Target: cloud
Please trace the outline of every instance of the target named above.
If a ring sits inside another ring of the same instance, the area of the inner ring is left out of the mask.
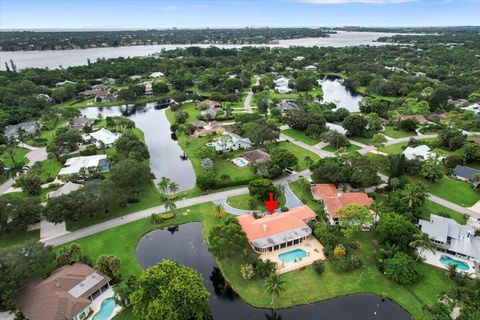
[[[300,2],[314,4],[342,4],[355,3],[376,4],[394,4],[412,2],[417,1],[419,0],[300,0]]]

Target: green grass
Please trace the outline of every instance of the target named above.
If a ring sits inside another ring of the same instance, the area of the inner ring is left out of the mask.
[[[27,159],[25,159],[26,154],[30,151],[29,150],[17,147],[6,147],[0,155],[0,160],[3,161],[5,166],[7,167],[11,166],[13,162],[11,157],[9,151],[13,151],[13,160],[17,163],[21,162],[22,161],[27,164]]]
[[[434,195],[464,207],[469,207],[474,205],[478,201],[480,201],[480,194],[474,191],[470,184],[462,181],[455,180],[445,176],[445,177],[434,183],[430,183],[430,182],[423,179],[419,178],[410,177],[410,179],[416,181],[420,181],[428,186],[430,192]]]
[[[402,142],[400,143],[399,143],[387,146],[384,147],[379,149],[379,151],[388,154],[402,154],[408,144],[408,142]]]
[[[375,268],[375,253],[378,247],[374,234],[368,232],[355,235],[361,246],[354,252],[366,264],[358,270],[348,273],[336,271],[330,261],[325,261],[325,271],[320,277],[311,266],[304,269],[287,273],[281,276],[284,283],[285,290],[276,300],[275,307],[283,308],[310,303],[343,295],[367,292],[388,297],[400,304],[416,319],[429,319],[430,315],[424,310],[424,305],[431,306],[442,291],[448,290],[450,285],[444,271],[427,265],[420,266],[426,275],[418,284],[411,286],[401,286],[392,282]],[[152,225],[145,219],[111,229],[76,241],[82,248],[82,253],[94,261],[102,254],[113,254],[119,257],[121,261],[121,270],[124,278],[131,274],[140,274],[142,269],[135,259],[135,249],[140,238],[145,234],[159,227],[196,221],[204,224],[203,234],[207,235],[212,228],[223,221],[214,219],[210,213],[214,204],[206,203],[190,207],[189,215],[183,215],[188,211],[184,209],[175,210],[176,218],[168,221],[159,226]],[[264,289],[263,281],[259,279],[244,280],[239,271],[240,267],[244,262],[237,259],[217,259],[217,262],[225,278],[232,286],[235,291],[248,303],[256,307],[270,307],[271,296]],[[125,313],[116,319],[132,319],[128,309]]]
[[[396,128],[388,125],[382,133],[390,137],[395,139],[413,136],[415,135],[414,133],[396,129]]]
[[[188,113],[187,123],[191,123],[197,120],[200,115],[200,111],[197,108],[195,103],[191,102],[190,103],[186,103],[182,105],[182,106],[179,110],[183,111]],[[173,111],[169,108],[167,108],[166,111],[166,116],[170,123],[174,123],[175,121],[175,112]]]
[[[384,96],[377,94],[373,93],[367,94],[366,91],[367,88],[365,87],[359,87],[355,90],[359,93],[365,96],[371,97],[372,98],[386,101],[391,102],[395,101],[397,98],[394,97]]]
[[[4,248],[16,245],[22,244],[30,240],[39,240],[40,236],[40,231],[38,230],[34,230],[32,231],[28,231],[16,233],[8,234],[0,234],[0,248]]]
[[[305,132],[300,131],[293,129],[287,129],[282,131],[282,133],[294,139],[312,146],[313,145],[317,144],[322,141],[319,139],[312,138],[305,134]]]
[[[361,149],[362,148],[356,145],[352,144],[350,146],[346,148],[345,152],[348,153],[353,153]],[[331,145],[328,145],[324,147],[321,149],[327,151],[331,152],[335,152],[339,149]]]
[[[313,210],[317,213],[322,213],[324,212],[324,208],[322,204],[315,200],[314,199],[310,191],[311,190],[302,190],[298,181],[294,181],[296,182],[291,182],[289,185],[291,189],[294,193],[303,203],[307,205]],[[323,219],[327,218],[322,215]]]
[[[458,212],[448,208],[442,206],[430,200],[426,200],[425,204],[421,207],[422,218],[428,220],[431,214],[437,214],[441,213],[448,214],[448,216],[452,219],[453,219],[459,223],[464,225],[467,221],[467,217],[464,215]]]
[[[373,138],[357,137],[351,137],[350,140],[356,141],[365,145],[373,145]]]
[[[255,201],[255,206],[252,208],[249,207],[249,201],[251,198],[249,194],[245,194],[227,198],[227,202],[231,207],[244,210],[254,210],[265,211],[266,209],[264,202],[257,199],[253,198]],[[286,200],[285,196],[283,195],[278,199],[279,205],[278,203],[278,208],[285,206]]]
[[[53,181],[62,167],[62,164],[54,159],[47,159],[47,160],[40,162],[39,163],[39,174],[40,178],[42,181],[42,183],[45,183]]]
[[[285,149],[293,153],[298,159],[298,164],[295,169],[298,171],[302,171],[303,170],[308,169],[309,166],[305,160],[305,157],[309,157],[315,162],[317,161],[321,158],[316,154],[299,146],[298,146],[293,143],[285,141],[280,141],[276,147],[272,148],[272,152],[276,149]]]

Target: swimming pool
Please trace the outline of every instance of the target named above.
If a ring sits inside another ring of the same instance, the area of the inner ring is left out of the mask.
[[[240,167],[244,167],[248,165],[249,164],[248,160],[245,159],[245,158],[239,157],[241,158],[236,158],[231,161],[237,166]]]
[[[445,255],[442,255],[439,261],[444,265],[447,266],[452,264],[457,266],[458,269],[464,271],[468,271],[470,268],[468,264],[464,262],[457,260]]]
[[[298,259],[306,258],[307,254],[304,250],[300,249],[295,249],[291,251],[285,253],[279,254],[279,259],[284,263],[292,262]]]
[[[94,315],[93,320],[105,320],[109,319],[112,315],[115,307],[115,302],[114,298],[106,298],[102,303],[100,310]]]

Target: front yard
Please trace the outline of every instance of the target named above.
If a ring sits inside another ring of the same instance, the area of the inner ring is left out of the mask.
[[[282,131],[282,133],[294,139],[312,146],[321,142],[321,140],[319,139],[312,138],[305,134],[305,132],[293,129],[287,129]]]

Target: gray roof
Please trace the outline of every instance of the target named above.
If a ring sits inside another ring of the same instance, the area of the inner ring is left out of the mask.
[[[28,134],[35,134],[40,128],[41,127],[39,122],[37,121],[33,121],[29,122],[24,122],[14,125],[10,125],[5,127],[5,136],[10,137],[17,137],[18,135],[18,130],[22,130],[26,132]]]
[[[430,239],[441,242],[451,251],[478,259],[480,258],[480,239],[474,236],[475,232],[474,228],[465,225],[461,225],[452,219],[431,214],[429,221],[420,219],[419,224],[421,228],[421,231],[429,235]],[[450,240],[450,244],[447,244],[448,240]]]
[[[208,108],[202,111],[201,112],[201,116],[204,117],[208,114],[211,118],[215,119],[217,114],[221,109],[222,108],[211,106],[208,107]]]
[[[254,247],[260,249],[268,248],[288,242],[310,236],[312,234],[312,230],[309,226],[306,226],[280,233],[268,237],[257,239],[251,242]]]
[[[282,101],[276,105],[275,109],[282,111],[282,112],[290,110],[297,110],[298,108],[298,107],[295,103],[288,101]]]
[[[454,176],[460,177],[463,178],[470,180],[472,180],[475,175],[480,174],[480,171],[477,170],[472,168],[460,165],[458,165],[454,168],[453,172]]]

